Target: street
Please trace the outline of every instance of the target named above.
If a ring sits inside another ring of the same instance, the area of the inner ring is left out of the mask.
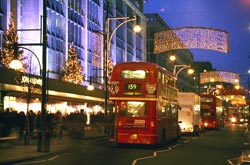
[[[240,157],[243,150],[250,149],[250,146],[246,145],[246,138],[244,134],[246,127],[240,124],[228,124],[226,127],[220,130],[207,130],[197,137],[189,135],[185,135],[179,140],[177,142],[171,143],[164,147],[160,148],[141,146],[118,146],[113,142],[108,142],[108,138],[94,139],[82,141],[78,140],[71,146],[67,152],[54,156],[50,156],[17,163],[18,164],[41,164],[52,165],[59,164],[63,165],[72,164],[85,164],[100,165],[104,164],[117,165],[115,164],[124,165],[150,165],[155,164],[196,165],[227,165],[240,164]]]

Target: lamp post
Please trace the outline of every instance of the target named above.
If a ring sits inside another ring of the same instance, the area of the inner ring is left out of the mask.
[[[176,80],[178,80],[178,74],[183,70],[187,68],[191,68],[191,66],[189,65],[174,65],[173,73],[176,77]],[[194,70],[193,69],[189,69],[188,72],[189,74],[193,74],[194,72]],[[174,84],[174,87],[176,87],[176,84]],[[179,68],[179,70],[176,69]]]
[[[46,74],[47,56],[46,52],[47,46],[47,0],[43,0],[43,20],[42,33],[43,37],[42,48],[42,71],[42,93],[41,112],[41,127],[39,131],[38,138],[38,142],[37,151],[40,152],[49,152],[50,150],[49,132],[48,131],[46,128],[46,114],[47,92],[47,79]]]
[[[115,33],[120,27],[128,22],[133,21],[134,21],[138,18],[135,16],[133,17],[110,17],[106,18],[104,36],[104,57],[103,62],[104,70],[103,68],[104,73],[103,73],[105,88],[105,101],[104,105],[105,119],[105,133],[107,133],[107,115],[108,97],[108,81],[109,77],[108,70],[108,60],[110,52],[111,44],[112,39]],[[111,21],[115,21],[117,20],[121,20],[122,22],[115,27],[111,33],[110,32],[110,23]],[[141,27],[139,26],[135,26],[134,29],[135,32],[137,32],[141,31]]]
[[[40,152],[49,152],[50,150],[50,141],[49,132],[46,127],[46,113],[47,93],[47,78],[46,74],[47,56],[47,52],[46,54],[47,48],[47,0],[43,0],[43,15],[42,20],[43,18],[42,31],[43,39],[42,43],[35,43],[17,44],[20,46],[42,46],[42,70],[41,72],[40,70],[40,75],[42,71],[42,91],[41,108],[41,113],[40,128],[38,131],[38,136],[37,151]]]
[[[29,114],[29,107],[31,91],[31,80],[30,76],[31,72],[31,58],[30,60],[30,64],[29,68],[28,81],[27,101],[26,120],[26,127],[24,143],[27,144],[31,143],[30,142],[30,135]],[[31,50],[25,47],[18,46],[18,44],[16,43],[14,43],[14,52],[15,56],[17,56],[18,48],[21,48],[26,50],[32,53],[36,58],[38,62],[40,71],[39,74],[41,77],[41,65],[39,60],[36,54]],[[10,63],[10,68],[17,70],[21,70],[23,69],[23,65],[21,61],[17,59],[13,59]],[[26,83],[25,81],[24,83]]]
[[[173,74],[177,77],[179,73],[183,70],[187,68],[190,68],[192,66],[188,65],[174,65],[174,67]],[[194,71],[192,69],[188,71],[191,75]],[[178,67],[181,67],[178,71],[177,70]]]

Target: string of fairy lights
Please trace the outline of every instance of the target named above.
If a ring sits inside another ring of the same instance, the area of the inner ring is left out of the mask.
[[[198,49],[213,50],[225,53],[228,53],[229,49],[228,44],[228,32],[221,30],[211,28],[197,27],[183,27],[181,28],[171,29],[162,31],[160,32],[156,32],[154,38],[154,53],[158,53],[165,52],[173,50],[182,49],[194,49],[192,48]]]

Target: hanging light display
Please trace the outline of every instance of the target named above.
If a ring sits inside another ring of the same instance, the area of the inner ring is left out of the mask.
[[[235,84],[235,80],[239,80],[240,79],[240,75],[236,73],[224,71],[209,71],[211,72],[206,72],[200,73],[200,84],[206,83],[210,83],[212,78],[213,80],[213,82],[225,82],[233,84]]]
[[[154,38],[154,53],[160,53],[173,50],[182,49],[200,49],[213,50],[225,53],[228,53],[229,50],[228,45],[228,32],[216,29],[200,27],[181,27],[183,28],[179,28],[167,30],[159,32],[156,32]]]

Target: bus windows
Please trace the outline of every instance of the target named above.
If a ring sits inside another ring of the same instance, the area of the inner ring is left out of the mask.
[[[120,111],[120,115],[122,116],[139,117],[143,117],[147,116],[147,110],[146,103],[144,102],[133,101],[130,101],[126,102],[121,102]]]

